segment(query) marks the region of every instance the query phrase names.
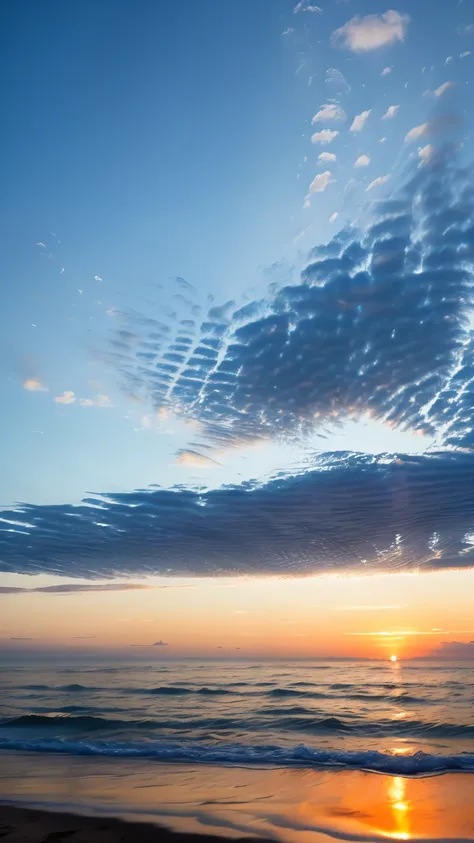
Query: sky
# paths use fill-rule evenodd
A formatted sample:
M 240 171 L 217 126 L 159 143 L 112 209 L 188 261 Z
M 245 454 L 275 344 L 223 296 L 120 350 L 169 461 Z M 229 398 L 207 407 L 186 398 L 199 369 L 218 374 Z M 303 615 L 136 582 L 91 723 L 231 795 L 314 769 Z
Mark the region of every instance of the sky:
M 0 639 L 12 654 L 64 649 L 155 656 L 356 657 L 473 657 L 474 617 L 466 596 L 473 584 L 474 520 L 474 339 L 473 330 L 474 200 L 471 97 L 474 26 L 473 0 L 418 0 L 391 7 L 379 0 L 192 2 L 73 2 L 18 0 L 1 8 L 1 107 L 8 126 L 1 143 L 2 307 L 0 311 L 0 435 L 5 446 L 0 479 Z

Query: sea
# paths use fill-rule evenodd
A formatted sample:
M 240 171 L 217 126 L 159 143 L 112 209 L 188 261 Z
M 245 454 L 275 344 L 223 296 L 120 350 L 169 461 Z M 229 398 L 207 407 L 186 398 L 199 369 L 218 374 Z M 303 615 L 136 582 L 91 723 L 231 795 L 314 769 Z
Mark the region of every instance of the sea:
M 474 772 L 474 669 L 472 663 L 348 661 L 273 662 L 213 661 L 192 661 L 115 664 L 11 666 L 0 675 L 0 751 L 34 753 L 45 758 L 51 755 L 146 759 L 152 762 L 218 766 L 360 770 L 399 776 L 424 776 L 455 771 Z

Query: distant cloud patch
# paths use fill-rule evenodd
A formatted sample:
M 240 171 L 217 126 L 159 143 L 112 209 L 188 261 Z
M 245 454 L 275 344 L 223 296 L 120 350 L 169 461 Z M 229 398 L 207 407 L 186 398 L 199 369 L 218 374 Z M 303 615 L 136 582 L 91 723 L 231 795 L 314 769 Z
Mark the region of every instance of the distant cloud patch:
M 364 111 L 360 114 L 355 117 L 350 127 L 350 131 L 355 132 L 360 132 L 364 127 L 367 120 L 371 113 L 371 109 Z
M 359 156 L 356 160 L 354 166 L 357 168 L 369 166 L 371 158 L 365 154 Z
M 23 382 L 23 386 L 25 390 L 32 392 L 47 392 L 48 388 L 37 378 L 28 378 Z
M 335 182 L 330 171 L 326 169 L 326 171 L 322 173 L 315 176 L 309 187 L 310 193 L 317 193 L 324 192 L 330 183 Z
M 354 52 L 364 52 L 380 48 L 404 40 L 409 20 L 409 16 L 390 9 L 381 15 L 371 14 L 364 17 L 357 15 L 333 33 L 332 38 L 333 45 L 337 46 L 341 45 Z
M 329 144 L 337 137 L 339 133 L 337 130 L 324 129 L 320 131 L 313 134 L 310 141 L 314 144 Z
M 390 105 L 387 110 L 382 117 L 382 119 L 391 119 L 395 117 L 398 112 L 400 105 Z
M 74 403 L 76 399 L 74 391 L 64 391 L 62 395 L 54 397 L 54 401 L 57 403 L 67 405 Z

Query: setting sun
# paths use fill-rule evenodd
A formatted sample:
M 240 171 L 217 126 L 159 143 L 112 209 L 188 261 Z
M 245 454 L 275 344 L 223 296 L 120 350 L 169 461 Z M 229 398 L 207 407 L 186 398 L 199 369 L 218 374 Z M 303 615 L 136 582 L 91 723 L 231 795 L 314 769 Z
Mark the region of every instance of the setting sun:
M 390 657 L 390 661 L 395 663 L 396 661 L 397 663 L 397 656 L 395 655 L 391 655 Z

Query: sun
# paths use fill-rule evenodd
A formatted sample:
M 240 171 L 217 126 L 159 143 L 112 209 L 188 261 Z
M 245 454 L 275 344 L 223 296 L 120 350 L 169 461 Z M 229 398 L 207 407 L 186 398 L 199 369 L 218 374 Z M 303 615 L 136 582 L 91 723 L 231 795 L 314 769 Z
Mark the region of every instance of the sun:
M 395 655 L 391 655 L 390 657 L 390 661 L 394 663 L 397 662 L 397 656 Z

